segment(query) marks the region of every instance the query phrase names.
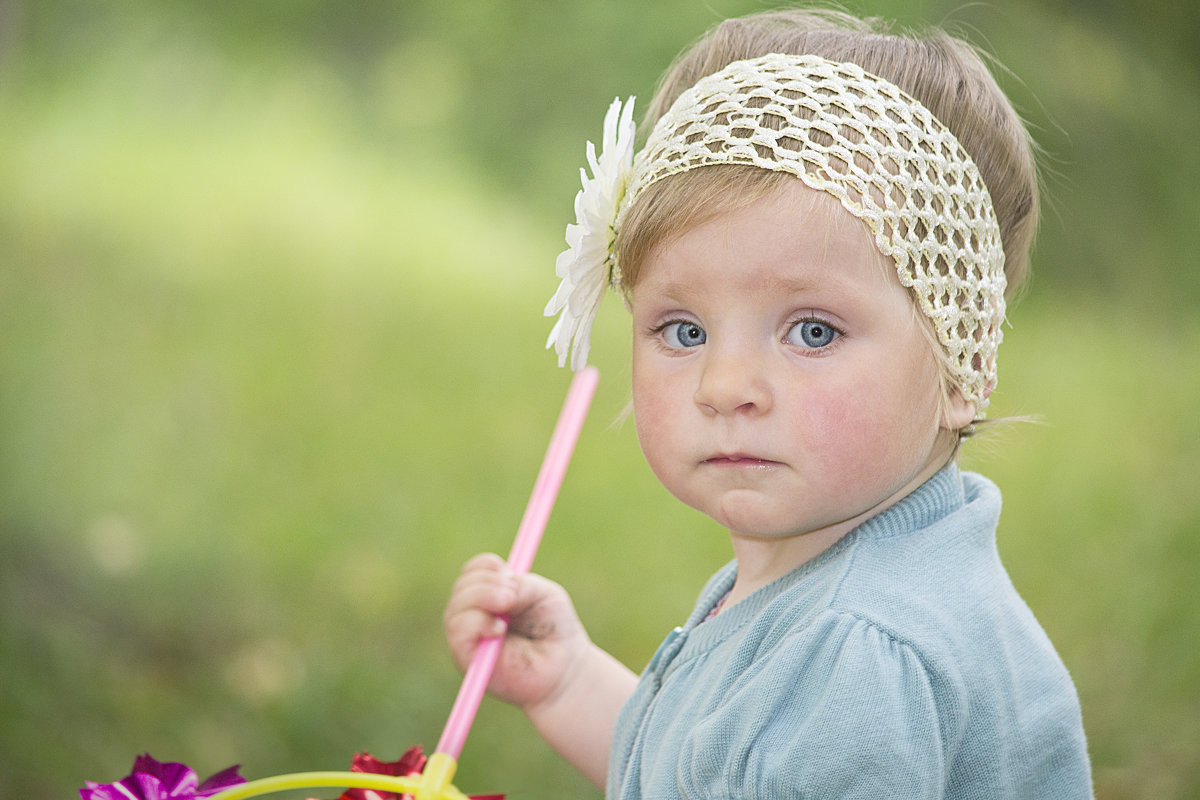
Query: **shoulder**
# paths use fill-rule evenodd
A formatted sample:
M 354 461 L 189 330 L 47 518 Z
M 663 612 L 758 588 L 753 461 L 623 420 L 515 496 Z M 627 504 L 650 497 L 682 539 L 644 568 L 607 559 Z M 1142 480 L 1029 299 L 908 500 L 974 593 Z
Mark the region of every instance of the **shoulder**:
M 1023 617 L 1028 613 L 1001 562 L 995 539 L 1000 510 L 999 488 L 982 476 L 950 469 L 942 473 L 917 492 L 857 529 L 840 565 L 836 588 L 829 595 L 828 612 L 858 618 L 878 628 L 882 634 L 907 642 L 930 658 L 942 651 L 959 651 L 979 637 L 987 637 L 987 623 L 977 624 L 979 617 L 991 618 L 1017 613 Z
M 1005 703 L 1016 703 L 1030 694 L 1013 691 L 1023 684 L 1040 684 L 1045 675 L 1066 679 L 1065 669 L 1037 620 L 1016 590 L 1001 561 L 995 538 L 1000 509 L 1000 492 L 992 482 L 976 474 L 947 470 L 937 478 L 947 495 L 957 492 L 961 502 L 935 503 L 941 513 L 925 513 L 931 491 L 915 493 L 892 510 L 863 526 L 848 549 L 822 615 L 830 637 L 837 630 L 853 631 L 862 647 L 871 643 L 881 653 L 905 652 L 923 669 L 941 709 L 943 722 L 952 725 L 959 714 L 978 714 L 993 693 L 999 691 Z
M 792 701 L 808 707 L 826 705 L 861 715 L 858 723 L 846 718 L 844 724 L 853 728 L 862 725 L 862 731 L 846 731 L 855 736 L 871 736 L 881 727 L 894 731 L 900 728 L 930 728 L 930 735 L 943 739 L 942 729 L 952 729 L 967 696 L 960 671 L 936 649 L 906 637 L 902 632 L 861 615 L 845 611 L 830 610 L 814 619 L 809 626 L 789 632 L 771 653 L 763 653 L 764 663 L 774 662 L 775 670 L 791 672 Z
M 684 736 L 678 765 L 684 785 L 716 792 L 712 796 L 793 796 L 800 787 L 818 797 L 872 797 L 885 787 L 894 797 L 940 797 L 949 761 L 947 727 L 954 728 L 954 719 L 944 719 L 939 681 L 916 649 L 875 625 L 847 614 L 828 613 L 772 642 L 769 636 L 757 641 L 758 653 L 744 652 L 738 677 L 726 684 L 714 708 L 692 719 Z
M 940 747 L 959 738 L 971 691 L 962 665 L 943 641 L 926 637 L 862 609 L 829 607 L 804 626 L 791 629 L 770 652 L 761 654 L 765 663 L 773 663 L 772 671 L 789 672 L 794 683 L 790 703 L 824 705 L 840 716 L 852 740 L 863 737 L 905 735 L 927 747 L 935 743 Z
M 774 779 L 798 781 L 795 785 L 825 787 L 829 796 L 872 796 L 866 789 L 887 787 L 890 796 L 933 797 L 952 787 L 950 796 L 1075 797 L 1087 795 L 1089 766 L 1077 695 L 1068 674 L 1047 640 L 1019 625 L 1019 633 L 1003 629 L 996 638 L 976 637 L 974 644 L 962 650 L 922 629 L 913 630 L 855 612 L 828 608 L 807 625 L 781 637 L 770 651 L 761 653 L 762 684 L 750 701 L 764 727 L 749 739 L 759 744 L 758 756 L 747 750 L 747 764 L 775 765 Z M 802 762 L 791 772 L 766 753 L 774 747 Z

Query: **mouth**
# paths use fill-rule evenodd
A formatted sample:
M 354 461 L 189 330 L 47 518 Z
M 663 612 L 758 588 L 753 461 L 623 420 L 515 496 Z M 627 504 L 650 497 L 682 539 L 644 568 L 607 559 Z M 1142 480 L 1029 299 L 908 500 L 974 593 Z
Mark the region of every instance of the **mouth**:
M 765 468 L 779 466 L 780 462 L 740 453 L 733 453 L 729 454 L 718 454 L 705 459 L 702 464 L 716 467 L 735 468 Z

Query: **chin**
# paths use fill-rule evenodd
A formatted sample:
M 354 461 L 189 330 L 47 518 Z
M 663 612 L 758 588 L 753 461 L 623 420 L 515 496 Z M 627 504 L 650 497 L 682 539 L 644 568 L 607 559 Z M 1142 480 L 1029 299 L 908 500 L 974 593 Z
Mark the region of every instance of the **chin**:
M 786 538 L 804 533 L 804 527 L 796 524 L 797 520 L 780 515 L 779 509 L 767 507 L 761 498 L 743 498 L 738 493 L 724 498 L 717 508 L 708 510 L 709 515 L 717 522 L 736 535 L 749 538 L 769 540 Z

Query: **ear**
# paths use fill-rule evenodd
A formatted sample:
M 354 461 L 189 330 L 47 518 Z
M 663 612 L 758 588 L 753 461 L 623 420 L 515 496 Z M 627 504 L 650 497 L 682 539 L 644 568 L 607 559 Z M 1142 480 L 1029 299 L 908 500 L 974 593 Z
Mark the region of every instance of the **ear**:
M 942 413 L 941 426 L 947 430 L 960 431 L 975 421 L 976 409 L 974 402 L 967 400 L 957 386 L 945 392 Z

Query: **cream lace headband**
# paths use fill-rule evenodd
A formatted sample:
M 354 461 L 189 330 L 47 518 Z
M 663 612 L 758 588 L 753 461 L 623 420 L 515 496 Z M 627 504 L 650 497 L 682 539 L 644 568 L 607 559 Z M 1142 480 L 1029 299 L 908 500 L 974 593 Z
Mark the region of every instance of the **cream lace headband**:
M 561 284 L 544 313 L 561 314 L 546 346 L 555 346 L 561 367 L 570 353 L 573 370 L 586 364 L 591 325 L 606 287 L 620 280 L 612 244 L 624 214 L 643 190 L 664 177 L 707 165 L 740 164 L 793 174 L 810 187 L 833 194 L 849 212 L 866 223 L 880 252 L 894 260 L 901 283 L 910 288 L 921 311 L 932 321 L 958 386 L 981 418 L 996 380 L 996 351 L 1002 339 L 1006 284 L 1002 243 L 990 197 L 977 168 L 954 136 L 923 106 L 894 85 L 851 64 L 832 62 L 819 57 L 774 54 L 730 64 L 684 92 L 655 126 L 644 149 L 633 158 L 632 97 L 624 106 L 615 100 L 606 117 L 602 155 L 587 143 L 591 178 L 582 172 L 583 187 L 576 198 L 576 223 L 567 227 L 568 246 L 555 265 Z

